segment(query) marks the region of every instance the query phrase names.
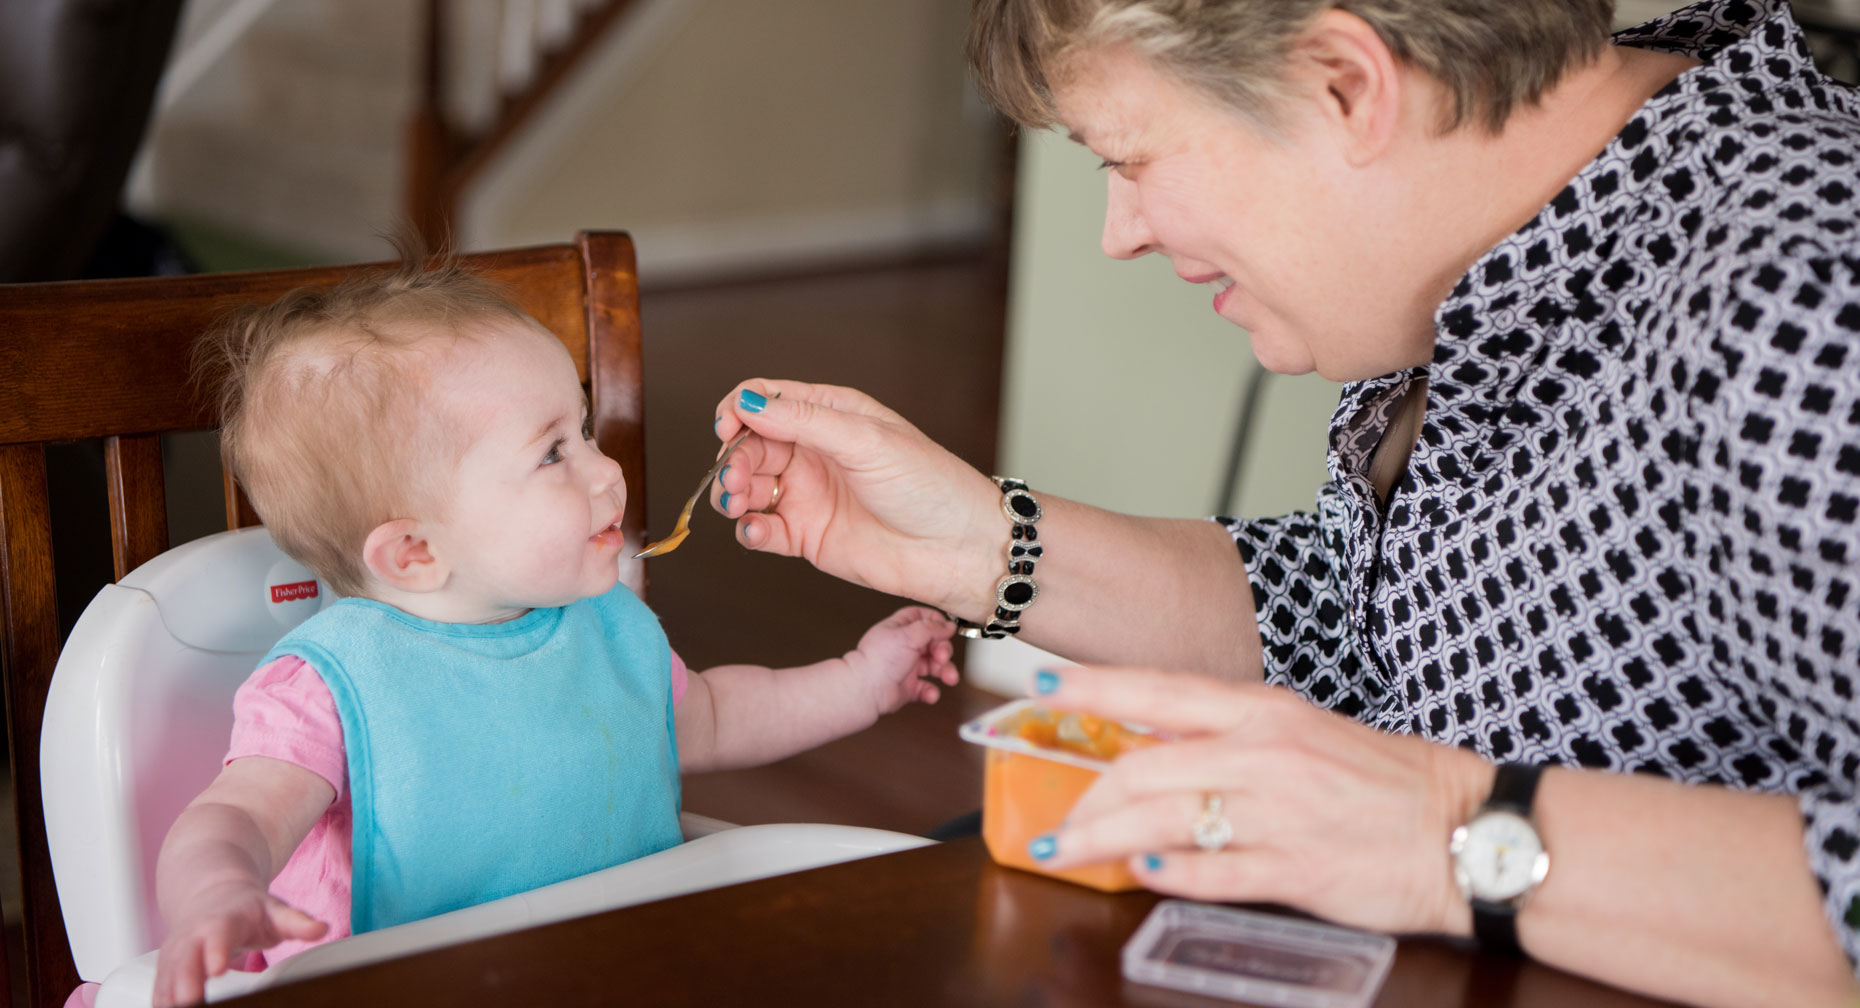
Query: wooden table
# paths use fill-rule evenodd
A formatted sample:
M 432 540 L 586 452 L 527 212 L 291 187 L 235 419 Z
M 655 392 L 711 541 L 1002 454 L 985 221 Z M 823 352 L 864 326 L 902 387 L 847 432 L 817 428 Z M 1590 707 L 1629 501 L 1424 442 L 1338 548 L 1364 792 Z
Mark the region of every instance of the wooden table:
M 298 1006 L 589 1005 L 926 1005 L 1203 1006 L 1232 1004 L 1128 983 L 1119 974 L 1119 949 L 1159 897 L 1148 893 L 1106 894 L 992 864 L 978 838 L 966 839 L 602 913 L 275 988 L 232 1003 L 253 1008 Z M 1656 1003 L 1538 965 L 1479 957 L 1440 941 L 1404 940 L 1376 1006 L 1591 1006 L 1595 1008 L 1643 1008 Z

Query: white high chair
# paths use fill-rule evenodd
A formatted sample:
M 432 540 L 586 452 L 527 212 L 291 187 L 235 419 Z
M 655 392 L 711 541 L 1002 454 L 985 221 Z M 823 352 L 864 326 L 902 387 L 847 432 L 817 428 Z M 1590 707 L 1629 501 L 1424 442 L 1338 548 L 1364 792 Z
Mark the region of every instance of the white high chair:
M 280 552 L 262 527 L 212 535 L 163 553 L 100 592 L 78 620 L 60 657 L 47 700 L 40 751 L 44 814 L 57 887 L 73 958 L 83 980 L 101 983 L 98 1008 L 141 1008 L 148 1005 L 162 927 L 154 897 L 154 864 L 162 839 L 178 812 L 218 774 L 230 735 L 232 694 L 282 634 L 332 601 L 330 593 L 309 571 Z M 206 997 L 213 1002 L 270 985 L 510 930 L 703 889 L 930 843 L 920 837 L 858 827 L 791 825 L 736 827 L 687 813 L 684 845 L 621 865 L 474 907 L 329 943 L 255 973 L 230 973 L 209 983 Z

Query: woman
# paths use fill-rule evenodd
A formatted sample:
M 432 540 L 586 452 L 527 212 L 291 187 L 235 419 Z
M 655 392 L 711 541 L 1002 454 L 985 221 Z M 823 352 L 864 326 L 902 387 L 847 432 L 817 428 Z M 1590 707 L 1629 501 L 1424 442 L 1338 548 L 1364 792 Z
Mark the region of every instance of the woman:
M 1264 365 L 1346 382 L 1331 432 L 1331 477 L 1313 511 L 1270 520 L 1163 521 L 1114 515 L 979 475 L 870 399 L 848 390 L 756 379 L 723 401 L 718 435 L 756 431 L 722 483 L 741 541 L 1100 665 L 1041 673 L 1034 688 L 1056 704 L 1159 725 L 1185 738 L 1123 758 L 1033 852 L 1057 867 L 1124 857 L 1151 888 L 1206 899 L 1280 901 L 1359 928 L 1468 935 L 1613 984 L 1700 1004 L 1851 1004 L 1860 945 L 1860 711 L 1853 694 L 1860 650 L 1860 397 L 1845 368 L 1860 348 L 1860 249 L 1855 238 L 1860 118 L 1854 93 L 1819 76 L 1780 0 L 1711 0 L 1609 41 L 1610 0 L 979 0 L 970 53 L 990 99 L 1025 125 L 1062 124 L 1110 170 L 1103 246 L 1113 257 L 1167 256 L 1182 279 L 1218 285 L 1213 310 L 1246 329 Z

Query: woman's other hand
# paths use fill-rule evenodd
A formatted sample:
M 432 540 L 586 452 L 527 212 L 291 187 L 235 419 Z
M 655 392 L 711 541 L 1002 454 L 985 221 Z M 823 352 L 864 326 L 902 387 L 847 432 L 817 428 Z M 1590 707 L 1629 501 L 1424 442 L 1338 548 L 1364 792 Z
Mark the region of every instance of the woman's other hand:
M 737 523 L 737 539 L 751 549 L 802 558 L 827 573 L 887 593 L 912 598 L 970 618 L 985 617 L 990 608 L 986 592 L 1000 576 L 1007 523 L 1000 510 L 1000 493 L 991 480 L 938 445 L 897 414 L 855 389 L 756 378 L 734 389 L 719 405 L 716 433 L 725 442 L 746 425 L 756 433 L 738 451 L 711 491 L 713 507 Z M 771 508 L 779 476 L 780 495 Z
M 1392 932 L 1466 932 L 1470 927 L 1465 903 L 1451 877 L 1447 849 L 1450 832 L 1472 814 L 1489 790 L 1493 768 L 1475 755 L 1408 736 L 1386 734 L 1316 707 L 1280 688 L 1144 670 L 1067 668 L 1039 673 L 1034 694 L 1052 706 L 1150 726 L 1177 740 L 1125 753 L 1078 802 L 1060 831 L 1035 843 L 1052 852 L 1043 862 L 1059 868 L 1124 857 L 1144 885 L 1163 892 L 1204 900 L 1280 903 L 1352 926 Z M 1232 837 L 1219 850 L 1205 851 L 1196 846 L 1195 826 L 1209 794 L 1218 795 Z

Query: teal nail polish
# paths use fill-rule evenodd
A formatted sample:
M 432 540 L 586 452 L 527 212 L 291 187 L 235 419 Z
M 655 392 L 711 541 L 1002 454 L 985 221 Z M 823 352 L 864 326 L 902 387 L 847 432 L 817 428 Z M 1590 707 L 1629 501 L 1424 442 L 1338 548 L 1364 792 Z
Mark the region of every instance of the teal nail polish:
M 1058 689 L 1060 682 L 1058 674 L 1050 670 L 1042 669 L 1037 672 L 1034 680 L 1035 694 L 1044 695 L 1051 694 Z
M 720 425 L 721 420 L 721 416 L 716 416 L 713 421 L 713 431 Z
M 731 465 L 726 464 L 718 473 L 716 479 L 716 480 L 720 486 L 725 475 L 731 467 Z
M 727 514 L 730 502 L 731 494 L 726 491 L 721 496 L 719 502 L 719 508 L 721 512 Z
M 761 394 L 749 389 L 743 389 L 739 395 L 739 407 L 748 413 L 761 413 L 767 404 L 767 398 Z
M 1158 871 L 1162 866 L 1162 858 L 1154 853 L 1144 854 L 1142 863 L 1145 870 L 1152 872 Z
M 1056 841 L 1052 834 L 1045 834 L 1034 839 L 1029 846 L 1029 852 L 1034 859 L 1040 861 L 1049 860 L 1057 851 Z

